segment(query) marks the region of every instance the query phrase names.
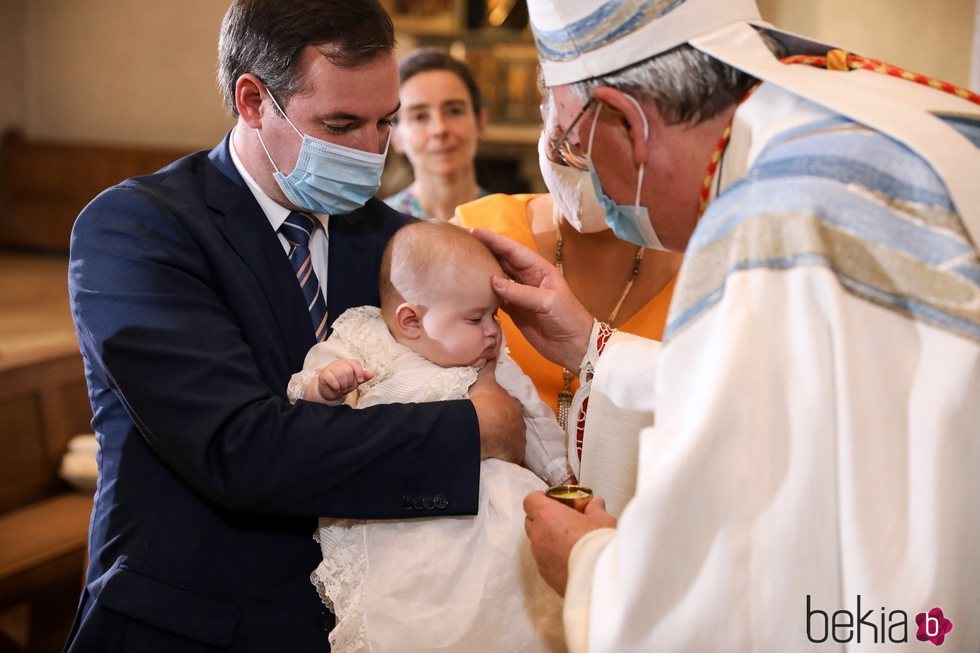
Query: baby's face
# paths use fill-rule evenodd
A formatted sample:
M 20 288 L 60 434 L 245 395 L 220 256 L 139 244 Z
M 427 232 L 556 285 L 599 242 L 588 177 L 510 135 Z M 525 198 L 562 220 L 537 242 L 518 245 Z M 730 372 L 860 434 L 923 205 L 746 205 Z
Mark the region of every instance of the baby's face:
M 438 287 L 427 293 L 432 299 L 425 306 L 421 321 L 423 333 L 415 350 L 431 361 L 445 367 L 460 366 L 482 367 L 488 360 L 496 355 L 501 340 L 500 329 L 496 317 L 499 301 L 491 286 L 492 274 L 501 274 L 499 267 L 495 270 L 489 266 L 478 263 L 469 268 L 444 275 Z

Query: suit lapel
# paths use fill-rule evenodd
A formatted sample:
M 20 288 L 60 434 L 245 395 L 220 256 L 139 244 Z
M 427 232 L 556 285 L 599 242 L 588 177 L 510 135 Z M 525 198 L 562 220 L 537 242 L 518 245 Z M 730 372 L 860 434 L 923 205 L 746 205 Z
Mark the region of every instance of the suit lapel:
M 327 304 L 331 329 L 333 321 L 349 308 L 367 304 L 379 305 L 377 283 L 380 260 L 380 248 L 365 248 L 370 239 L 363 233 L 364 221 L 359 214 L 367 209 L 362 208 L 350 214 L 331 216 L 329 224 L 329 244 Z
M 250 269 L 270 306 L 284 345 L 292 360 L 302 360 L 308 350 L 314 343 L 313 328 L 301 290 L 279 240 L 264 213 L 232 162 L 229 154 L 230 134 L 209 154 L 210 164 L 205 173 L 205 191 L 208 204 L 215 212 L 215 224 L 246 266 Z

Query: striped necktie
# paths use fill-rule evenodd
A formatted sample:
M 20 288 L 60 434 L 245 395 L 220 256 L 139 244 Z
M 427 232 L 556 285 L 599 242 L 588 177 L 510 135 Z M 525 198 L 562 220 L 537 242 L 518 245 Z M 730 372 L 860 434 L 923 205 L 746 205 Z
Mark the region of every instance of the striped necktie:
M 317 225 L 317 221 L 307 214 L 291 212 L 279 230 L 291 246 L 288 256 L 304 295 L 313 324 L 316 340 L 319 342 L 325 339 L 327 330 L 327 311 L 323 293 L 313 267 L 309 242 L 312 234 Z

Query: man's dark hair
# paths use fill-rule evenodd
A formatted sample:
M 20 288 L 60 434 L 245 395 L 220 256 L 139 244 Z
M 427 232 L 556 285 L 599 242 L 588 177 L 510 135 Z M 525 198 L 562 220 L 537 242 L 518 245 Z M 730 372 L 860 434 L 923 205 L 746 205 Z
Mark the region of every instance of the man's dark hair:
M 235 103 L 235 85 L 241 75 L 247 73 L 256 75 L 283 108 L 291 96 L 303 90 L 305 81 L 297 67 L 304 48 L 310 45 L 318 47 L 332 64 L 347 68 L 366 64 L 383 54 L 391 53 L 395 45 L 394 29 L 390 18 L 377 0 L 234 0 L 223 18 L 219 41 L 218 81 L 227 108 L 234 116 L 238 115 Z
M 403 58 L 399 65 L 400 84 L 404 84 L 414 76 L 420 73 L 437 70 L 444 70 L 454 74 L 463 82 L 469 93 L 474 113 L 480 113 L 482 106 L 482 99 L 480 91 L 470 68 L 464 63 L 451 56 L 446 50 L 435 47 L 421 47 L 413 51 Z

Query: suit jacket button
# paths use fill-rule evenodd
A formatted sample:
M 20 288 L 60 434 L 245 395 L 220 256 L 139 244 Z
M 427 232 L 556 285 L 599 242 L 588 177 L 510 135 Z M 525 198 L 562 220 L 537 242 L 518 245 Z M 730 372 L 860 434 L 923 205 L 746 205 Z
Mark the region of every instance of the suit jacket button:
M 437 494 L 434 498 L 434 504 L 436 508 L 442 510 L 446 508 L 448 504 L 448 500 L 445 496 L 441 494 Z
M 332 630 L 335 624 L 335 620 L 333 615 L 326 611 L 321 611 L 317 619 L 319 627 L 324 631 L 328 632 Z
M 412 497 L 403 494 L 402 501 L 402 505 L 403 509 L 408 510 L 413 510 L 413 504 Z
M 434 508 L 433 498 L 426 494 L 423 498 L 423 505 L 425 509 L 430 510 Z
M 421 496 L 414 496 L 413 499 L 413 508 L 420 510 L 424 508 L 423 500 Z

